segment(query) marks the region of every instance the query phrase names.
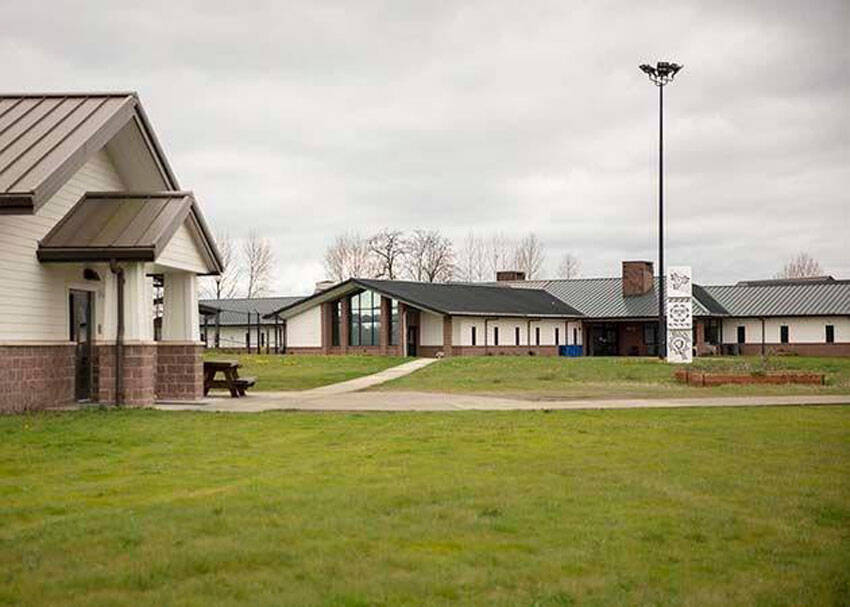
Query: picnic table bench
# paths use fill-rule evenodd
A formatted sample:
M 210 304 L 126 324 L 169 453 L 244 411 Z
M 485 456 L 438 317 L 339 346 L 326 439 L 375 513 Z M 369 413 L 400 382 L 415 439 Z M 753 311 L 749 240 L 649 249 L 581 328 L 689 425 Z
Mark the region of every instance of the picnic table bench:
M 203 365 L 204 371 L 204 395 L 206 396 L 210 389 L 226 389 L 230 391 L 231 397 L 236 398 L 241 396 L 245 396 L 247 389 L 255 385 L 256 378 L 252 377 L 246 377 L 240 378 L 238 374 L 238 368 L 242 365 L 235 360 L 227 360 L 225 361 L 204 361 Z M 223 373 L 223 379 L 216 379 L 216 374 Z

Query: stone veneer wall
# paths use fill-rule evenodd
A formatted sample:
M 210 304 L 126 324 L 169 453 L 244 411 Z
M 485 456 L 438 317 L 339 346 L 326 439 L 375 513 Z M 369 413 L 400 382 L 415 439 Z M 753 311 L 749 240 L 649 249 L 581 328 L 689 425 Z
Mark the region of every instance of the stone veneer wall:
M 156 377 L 155 392 L 157 400 L 197 400 L 203 398 L 203 362 L 202 358 L 203 346 L 194 344 L 170 344 L 166 342 L 157 343 Z
M 157 346 L 153 344 L 124 344 L 124 406 L 146 406 L 154 403 L 157 365 Z M 115 345 L 95 345 L 94 366 L 94 376 L 92 400 L 105 404 L 113 404 L 115 400 L 114 388 L 115 384 Z
M 0 346 L 0 412 L 15 412 L 32 411 L 69 403 L 74 398 L 75 364 L 75 347 L 72 343 L 65 345 L 17 346 Z

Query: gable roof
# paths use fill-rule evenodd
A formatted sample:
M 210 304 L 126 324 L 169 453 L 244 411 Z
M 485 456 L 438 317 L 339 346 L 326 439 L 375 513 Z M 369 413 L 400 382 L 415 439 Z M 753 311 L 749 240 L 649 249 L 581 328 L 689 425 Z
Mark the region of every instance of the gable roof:
M 587 317 L 605 319 L 632 318 L 655 318 L 658 314 L 658 278 L 654 277 L 652 290 L 642 295 L 625 297 L 622 293 L 622 278 L 589 278 L 512 282 L 508 284 L 512 287 L 525 289 L 529 288 L 544 289 L 560 300 L 570 305 Z M 693 315 L 698 316 L 711 315 L 709 307 L 700 299 L 695 288 L 693 302 Z
M 256 323 L 256 313 L 259 312 L 263 320 L 261 324 L 274 324 L 273 320 L 267 316 L 275 311 L 303 300 L 305 296 L 280 296 L 276 297 L 213 299 L 199 299 L 199 306 L 206 309 L 206 315 L 214 315 L 217 310 L 221 311 L 219 322 L 221 326 L 232 326 L 247 325 L 249 311 L 253 316 L 252 322 Z
M 171 170 L 142 108 L 136 93 L 132 92 L 106 93 L 0 94 L 0 213 L 33 213 L 61 188 L 65 181 L 130 121 L 135 120 L 153 153 L 168 188 L 178 191 L 179 185 Z
M 201 253 L 211 273 L 216 274 L 222 270 L 222 263 L 213 239 L 191 192 L 179 191 L 163 192 L 87 192 L 80 200 L 50 231 L 39 243 L 37 253 L 38 259 L 43 262 L 53 261 L 74 262 L 115 260 L 155 262 L 179 227 L 188 220 L 201 244 Z
M 288 317 L 325 301 L 329 301 L 349 293 L 364 289 L 376 292 L 421 309 L 439 314 L 489 316 L 578 318 L 582 315 L 572 307 L 541 289 L 510 289 L 500 286 L 451 283 L 434 283 L 353 278 L 272 312 Z
M 729 316 L 743 317 L 778 316 L 819 316 L 850 315 L 850 281 L 837 280 L 833 282 L 815 282 L 811 283 L 795 282 L 780 284 L 745 284 L 722 286 L 703 286 L 704 291 L 720 304 Z

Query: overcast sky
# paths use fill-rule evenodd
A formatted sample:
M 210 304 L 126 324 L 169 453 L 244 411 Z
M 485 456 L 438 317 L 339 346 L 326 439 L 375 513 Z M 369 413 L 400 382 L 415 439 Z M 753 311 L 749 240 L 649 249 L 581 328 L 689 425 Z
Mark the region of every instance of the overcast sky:
M 468 231 L 537 232 L 545 243 L 551 275 L 560 256 L 569 250 L 580 258 L 584 276 L 617 275 L 622 259 L 655 259 L 657 248 L 657 92 L 636 65 L 670 59 L 686 66 L 665 92 L 665 145 L 668 263 L 694 265 L 695 281 L 708 284 L 772 276 L 796 251 L 808 250 L 830 273 L 850 279 L 850 2 L 789 2 L 494 2 L 364 2 L 136 2 L 36 3 L 2 0 L 0 7 L 0 56 L 4 88 L 10 91 L 137 90 L 183 188 L 194 190 L 211 225 L 240 237 L 253 226 L 273 241 L 280 271 L 274 291 L 286 294 L 309 292 L 323 276 L 321 260 L 325 246 L 343 230 L 437 228 L 460 241 Z

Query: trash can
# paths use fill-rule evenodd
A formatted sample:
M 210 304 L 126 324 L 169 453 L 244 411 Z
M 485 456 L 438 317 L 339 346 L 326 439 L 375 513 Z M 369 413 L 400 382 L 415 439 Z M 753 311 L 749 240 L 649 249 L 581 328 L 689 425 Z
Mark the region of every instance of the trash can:
M 569 345 L 565 346 L 566 350 L 566 356 L 571 357 L 581 357 L 583 354 L 583 349 L 581 345 Z

